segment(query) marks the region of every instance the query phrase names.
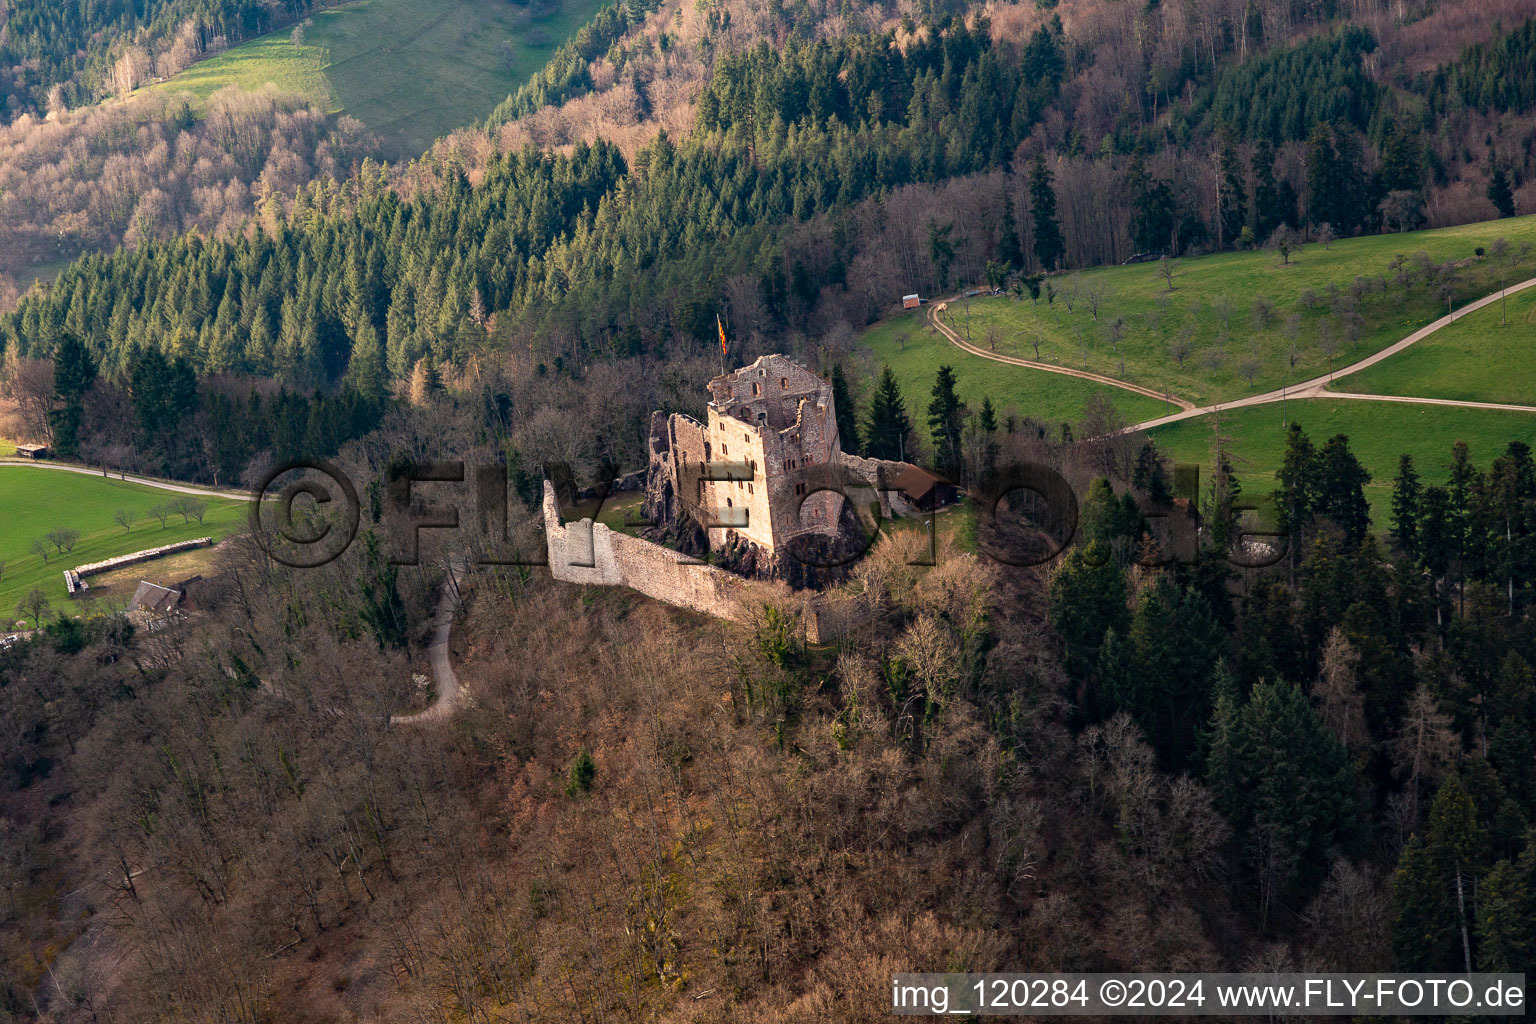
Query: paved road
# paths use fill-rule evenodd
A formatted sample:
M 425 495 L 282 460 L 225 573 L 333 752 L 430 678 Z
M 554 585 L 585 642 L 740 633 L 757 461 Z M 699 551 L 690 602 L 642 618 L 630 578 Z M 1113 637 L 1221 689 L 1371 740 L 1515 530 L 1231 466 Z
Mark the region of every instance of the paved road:
M 1327 391 L 1328 385 L 1341 378 L 1362 370 L 1396 354 L 1468 314 L 1500 300 L 1502 296 L 1536 286 L 1536 277 L 1491 294 L 1462 307 L 1369 356 L 1329 374 L 1261 394 L 1198 408 L 1188 408 L 1178 413 L 1142 422 L 1129 427 L 1125 431 L 1143 430 L 1219 411 L 1271 403 L 1287 399 L 1308 398 L 1334 398 L 1350 400 L 1399 401 L 1475 408 L 1536 412 L 1536 406 L 1509 405 L 1455 400 L 1413 398 L 1406 396 L 1383 396 Z
M 462 558 L 456 557 L 450 560 L 447 577 L 444 581 L 437 608 L 433 638 L 427 652 L 434 679 L 435 699 L 432 705 L 417 713 L 391 716 L 391 724 L 421 724 L 443 720 L 452 715 L 460 702 L 462 689 L 451 662 L 451 628 L 461 598 L 459 582 L 466 571 L 466 563 Z
M 944 323 L 939 314 L 948 307 L 948 300 L 930 307 L 927 315 L 931 324 L 954 345 L 971 354 L 997 362 L 1062 374 L 1092 381 L 1140 394 L 1147 397 L 1179 406 L 1183 410 L 1194 410 L 1194 405 L 1188 401 L 1110 377 L 1061 365 L 1002 355 L 980 348 L 966 341 Z
M 247 491 L 236 491 L 176 483 L 129 474 L 125 475 L 109 473 L 104 476 L 99 468 L 72 465 L 43 461 L 0 460 L 0 468 L 14 467 L 75 473 L 146 486 L 168 491 L 193 495 L 229 498 L 237 500 L 250 500 L 251 494 Z

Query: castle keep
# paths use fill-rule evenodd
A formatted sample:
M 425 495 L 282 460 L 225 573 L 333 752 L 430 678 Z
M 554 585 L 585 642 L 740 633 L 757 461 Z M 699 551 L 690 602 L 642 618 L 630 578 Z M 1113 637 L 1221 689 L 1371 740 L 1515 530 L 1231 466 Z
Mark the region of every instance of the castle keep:
M 792 540 L 836 539 L 846 499 L 834 490 L 817 489 L 840 478 L 842 460 L 831 383 L 780 354 L 762 356 L 750 365 L 713 378 L 708 386 L 711 397 L 704 424 L 685 414 L 653 414 L 649 443 L 650 466 L 646 502 L 647 517 L 660 524 L 685 524 L 690 517 L 704 533 L 710 551 L 750 549 L 768 563 Z
M 907 466 L 841 453 L 831 384 L 782 355 L 770 355 L 711 381 L 706 423 L 682 414 L 652 414 L 644 514 L 653 525 L 646 536 L 666 540 L 671 546 L 613 530 L 590 519 L 565 523 L 551 482 L 544 481 L 543 522 L 550 569 L 555 579 L 590 585 L 625 586 L 665 602 L 733 621 L 752 622 L 767 605 L 796 609 L 808 640 L 828 641 L 861 621 L 868 611 L 857 598 L 816 592 L 826 567 L 834 573 L 864 551 L 870 543 L 855 510 L 876 507 L 887 518 L 898 507 L 889 481 Z M 697 558 L 706 548 L 716 555 L 708 565 Z

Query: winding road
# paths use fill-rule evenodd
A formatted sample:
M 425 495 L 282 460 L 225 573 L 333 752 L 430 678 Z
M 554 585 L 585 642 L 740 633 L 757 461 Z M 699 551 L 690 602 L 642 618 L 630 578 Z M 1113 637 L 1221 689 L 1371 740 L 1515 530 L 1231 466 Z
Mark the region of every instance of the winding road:
M 1143 430 L 1214 412 L 1271 403 L 1291 399 L 1328 398 L 1333 399 L 1402 402 L 1536 413 L 1536 406 L 1489 403 L 1470 401 L 1327 391 L 1328 386 L 1339 379 L 1367 368 L 1404 350 L 1468 314 L 1498 301 L 1501 297 L 1536 286 L 1536 278 L 1532 278 L 1486 296 L 1449 313 L 1394 343 L 1356 362 L 1325 375 L 1260 394 L 1204 407 L 1187 409 L 1178 413 L 1142 422 L 1126 428 L 1126 432 Z
M 1056 364 L 1002 355 L 982 349 L 964 340 L 942 320 L 939 314 L 946 309 L 950 299 L 931 306 L 927 315 L 929 322 L 954 345 L 969 353 L 997 362 L 1071 376 L 1126 390 L 1161 401 L 1177 405 L 1184 411 L 1194 410 L 1193 404 L 1185 400 L 1107 376 Z
M 1536 413 L 1536 405 L 1527 405 L 1329 391 L 1328 386 L 1339 379 L 1369 367 L 1400 352 L 1466 315 L 1498 301 L 1503 297 L 1536 286 L 1535 277 L 1492 293 L 1466 305 L 1358 361 L 1325 375 L 1256 395 L 1196 408 L 1190 402 L 1101 375 L 1051 364 L 999 355 L 976 347 L 960 338 L 939 316 L 951 300 L 938 303 L 929 309 L 928 319 L 949 341 L 968 353 L 998 362 L 1066 374 L 1116 387 L 1180 405 L 1181 411 L 1134 424 L 1123 429 L 1121 433 L 1140 431 L 1220 411 L 1267 404 L 1284 400 L 1322 398 L 1450 406 L 1477 409 Z

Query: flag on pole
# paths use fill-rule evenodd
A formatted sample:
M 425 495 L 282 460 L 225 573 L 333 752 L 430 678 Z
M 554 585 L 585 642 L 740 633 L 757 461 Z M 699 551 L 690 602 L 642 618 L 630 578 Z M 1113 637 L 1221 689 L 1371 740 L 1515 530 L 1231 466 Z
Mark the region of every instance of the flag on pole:
M 728 351 L 726 337 L 722 322 L 717 312 L 717 327 L 719 332 L 720 344 L 723 356 L 728 355 Z

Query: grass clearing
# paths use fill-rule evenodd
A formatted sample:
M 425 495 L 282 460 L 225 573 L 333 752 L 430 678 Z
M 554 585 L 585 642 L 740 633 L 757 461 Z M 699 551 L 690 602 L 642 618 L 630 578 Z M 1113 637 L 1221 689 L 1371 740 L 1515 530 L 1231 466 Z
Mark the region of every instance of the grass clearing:
M 162 490 L 96 476 L 10 464 L 0 466 L 0 559 L 6 564 L 0 582 L 0 622 L 16 619 L 16 604 L 34 587 L 42 587 L 56 613 L 71 607 L 62 578 L 63 569 L 148 548 L 206 535 L 219 540 L 245 528 L 246 503 L 229 499 L 206 497 L 207 511 L 203 522 L 183 522 L 179 513 L 170 516 L 164 529 L 148 510 L 180 495 Z M 49 544 L 47 562 L 30 550 L 32 542 L 59 526 L 79 530 L 80 538 L 71 551 L 60 554 Z M 130 531 L 113 521 L 116 509 L 126 507 L 137 514 Z M 149 574 L 148 564 L 133 571 Z
M 1260 250 L 1177 260 L 1171 292 L 1158 263 L 1116 267 L 1048 278 L 1055 300 L 985 296 L 951 303 L 944 316 L 951 327 L 972 343 L 999 353 L 1085 369 L 1181 397 L 1202 405 L 1258 393 L 1319 376 L 1388 345 L 1447 312 L 1437 284 L 1426 284 L 1416 256 L 1422 251 L 1433 264 L 1458 261 L 1453 298 L 1457 306 L 1495 290 L 1503 280 L 1516 281 L 1536 274 L 1536 215 L 1427 231 L 1346 239 L 1330 245 L 1307 244 L 1284 265 L 1278 253 Z M 1496 239 L 1506 238 L 1511 250 L 1504 259 L 1474 256 L 1479 245 L 1491 253 Z M 1407 258 L 1407 290 L 1390 264 L 1399 253 Z M 1254 307 L 1261 298 L 1272 312 L 1267 315 Z M 1099 294 L 1097 318 L 1090 307 L 1093 294 Z
M 283 92 L 300 93 L 329 112 L 340 110 L 339 102 L 331 91 L 324 71 L 325 53 L 321 47 L 313 45 L 294 45 L 290 40 L 291 28 L 253 39 L 195 64 L 167 80 L 151 87 L 159 91 L 191 94 L 200 106 L 218 90 L 233 86 L 249 93 L 271 87 Z
M 867 409 L 870 394 L 884 364 L 890 365 L 898 380 L 917 435 L 927 437 L 926 411 L 939 366 L 950 365 L 955 371 L 959 396 L 974 411 L 979 411 L 984 397 L 991 397 L 1001 426 L 1010 414 L 1052 426 L 1068 421 L 1076 425 L 1090 396 L 1100 394 L 1107 396 L 1128 423 L 1157 417 L 1178 408 L 1135 393 L 1073 377 L 985 360 L 954 346 L 922 319 L 922 311 L 910 311 L 887 318 L 861 334 L 851 359 L 845 367 L 862 409 Z
M 1400 454 L 1410 454 L 1425 485 L 1444 484 L 1455 441 L 1466 441 L 1474 462 L 1485 469 L 1512 439 L 1536 443 L 1536 414 L 1337 399 L 1309 399 L 1233 410 L 1174 423 L 1150 431 L 1162 450 L 1176 461 L 1202 466 L 1202 486 L 1210 478 L 1217 424 L 1246 498 L 1266 498 L 1275 489 L 1274 473 L 1282 463 L 1287 420 L 1296 420 L 1317 446 L 1340 432 L 1350 437 L 1350 448 L 1373 477 L 1365 491 L 1377 529 L 1386 529 L 1390 521 L 1390 496 Z
M 1457 400 L 1536 405 L 1536 301 L 1536 287 L 1515 294 L 1466 316 L 1410 347 L 1362 371 L 1339 380 L 1332 390 L 1362 393 L 1413 396 Z
M 544 65 L 557 47 L 597 12 L 603 0 L 518 5 L 501 0 L 359 0 L 312 15 L 295 44 L 293 26 L 252 40 L 191 67 L 153 88 L 189 92 L 202 101 L 227 85 L 253 92 L 268 85 L 306 95 L 327 110 L 355 116 L 385 141 L 385 156 L 397 160 L 418 156 L 438 137 L 454 129 L 484 120 L 493 108 Z

